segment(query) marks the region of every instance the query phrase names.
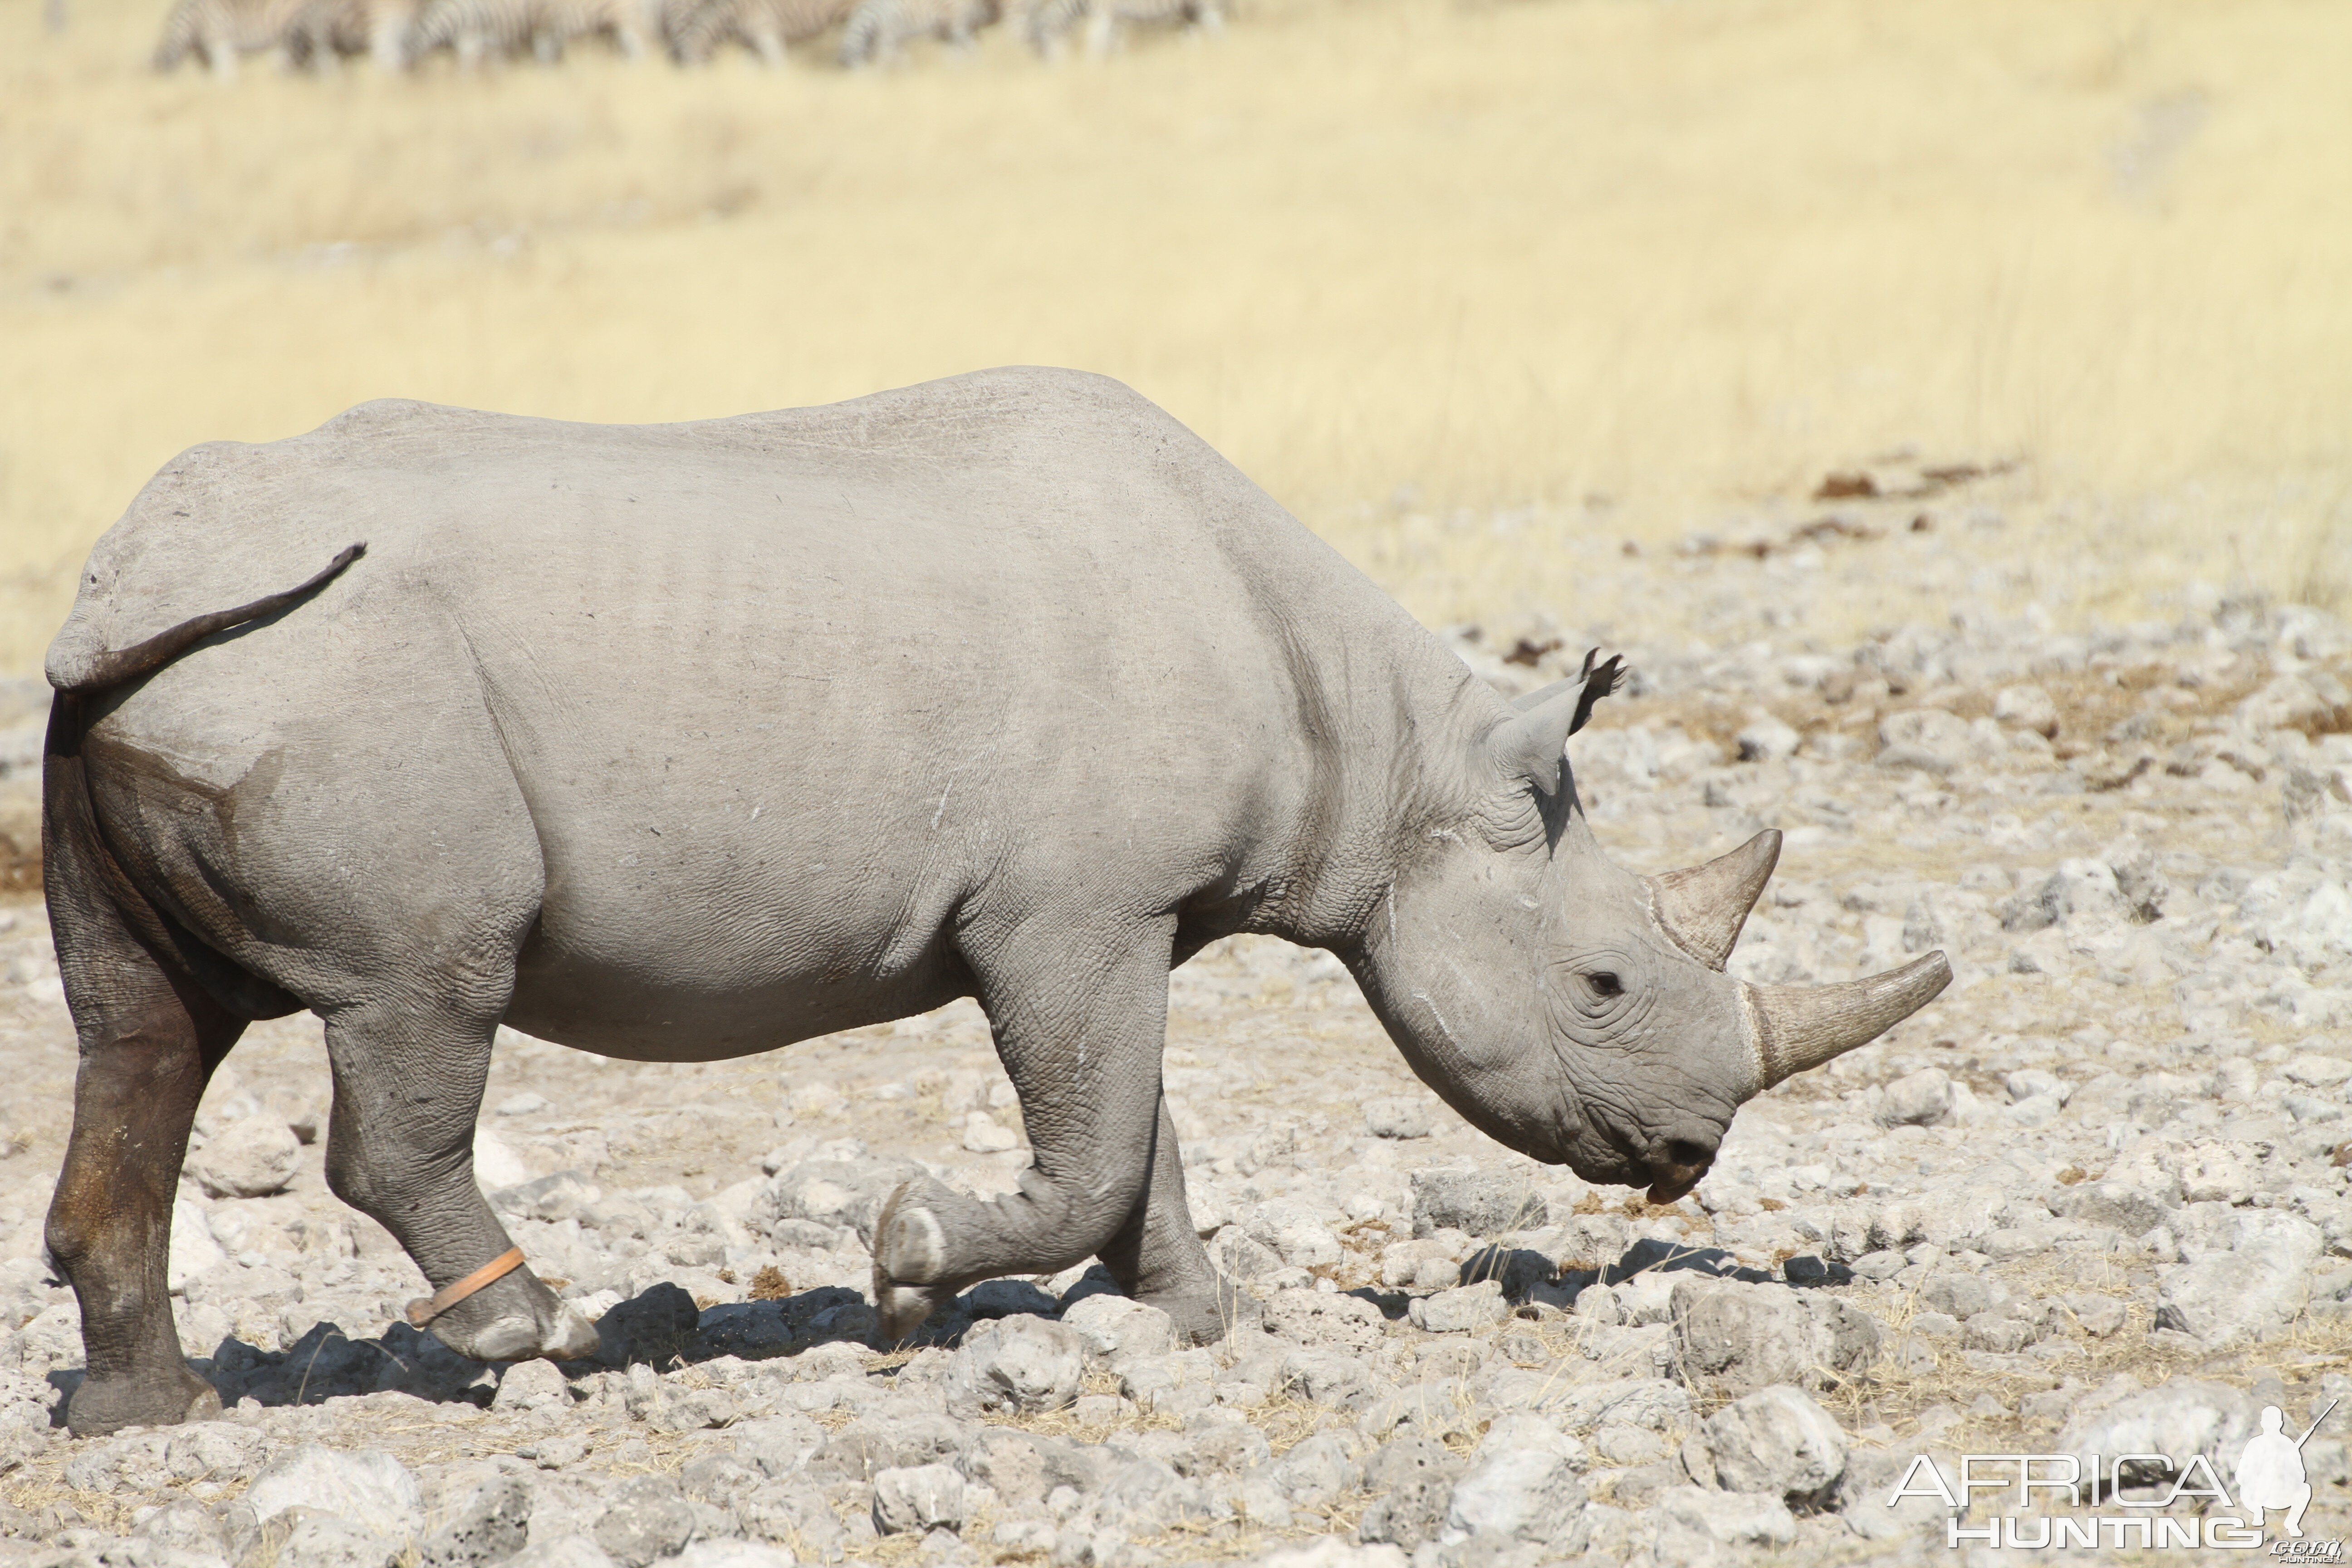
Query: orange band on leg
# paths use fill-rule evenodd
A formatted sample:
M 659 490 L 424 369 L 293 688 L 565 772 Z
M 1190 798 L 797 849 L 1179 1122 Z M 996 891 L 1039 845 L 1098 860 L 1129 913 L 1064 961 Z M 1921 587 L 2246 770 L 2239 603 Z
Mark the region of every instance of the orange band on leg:
M 524 1253 L 518 1246 L 479 1268 L 429 1297 L 415 1299 L 407 1304 L 404 1314 L 409 1323 L 420 1329 L 452 1307 L 524 1264 Z

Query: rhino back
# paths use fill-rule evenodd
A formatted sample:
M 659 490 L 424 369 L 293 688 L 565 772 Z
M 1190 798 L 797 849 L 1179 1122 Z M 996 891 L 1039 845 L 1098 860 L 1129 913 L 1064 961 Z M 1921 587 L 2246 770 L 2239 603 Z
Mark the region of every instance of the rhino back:
M 751 998 L 772 1011 L 820 994 L 859 1014 L 885 989 L 931 1005 L 959 984 L 942 941 L 954 911 L 977 893 L 1037 909 L 1074 901 L 1160 910 L 1278 877 L 1345 727 L 1307 725 L 1328 649 L 1377 664 L 1383 637 L 1413 657 L 1418 627 L 1174 420 L 1117 384 L 1064 373 L 996 372 L 826 407 L 668 426 L 595 427 L 406 405 L 368 405 L 308 436 L 264 447 L 202 448 L 155 484 L 95 552 L 76 619 L 116 645 L 302 574 L 354 538 L 369 556 L 312 605 L 200 647 L 126 701 L 110 724 L 185 761 L 226 728 L 287 767 L 334 766 L 339 711 L 288 698 L 285 673 L 326 660 L 358 668 L 423 641 L 448 647 L 495 729 L 499 753 L 451 755 L 446 766 L 509 768 L 535 829 L 546 887 L 517 1005 L 559 1039 L 652 988 L 644 1025 Z

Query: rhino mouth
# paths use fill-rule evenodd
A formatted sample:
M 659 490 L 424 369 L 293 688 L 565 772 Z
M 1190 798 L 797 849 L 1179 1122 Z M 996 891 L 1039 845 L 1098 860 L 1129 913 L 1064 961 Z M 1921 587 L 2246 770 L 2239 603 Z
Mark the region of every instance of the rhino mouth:
M 1691 1192 L 1711 1169 L 1716 1149 L 1686 1139 L 1671 1139 L 1663 1143 L 1646 1163 L 1652 1180 L 1646 1196 L 1653 1205 L 1673 1204 Z
M 1652 1168 L 1653 1181 L 1646 1193 L 1647 1200 L 1654 1205 L 1663 1205 L 1673 1204 L 1689 1194 L 1704 1177 L 1711 1167 L 1711 1160 L 1696 1164 L 1654 1164 Z

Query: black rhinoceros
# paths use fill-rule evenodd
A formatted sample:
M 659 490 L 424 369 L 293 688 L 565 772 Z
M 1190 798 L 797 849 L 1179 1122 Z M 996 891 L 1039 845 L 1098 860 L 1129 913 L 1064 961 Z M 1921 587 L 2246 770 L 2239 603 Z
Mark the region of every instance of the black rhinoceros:
M 596 427 L 400 403 L 372 403 L 284 442 L 200 446 L 166 466 L 96 546 L 46 666 L 56 692 L 46 763 L 47 897 L 80 1050 L 74 1128 L 47 1237 L 81 1302 L 89 1369 L 68 1412 L 76 1433 L 183 1420 L 215 1399 L 181 1356 L 164 1282 L 171 1203 L 199 1093 L 247 1021 L 310 1008 L 323 1020 L 335 1082 L 327 1167 L 335 1192 L 386 1226 L 436 1288 L 432 1331 L 485 1360 L 587 1352 L 595 1331 L 515 1260 L 471 1171 L 471 1140 L 498 1025 L 615 1057 L 669 1061 L 730 1058 L 976 996 L 990 1018 L 1035 1153 L 1018 1194 L 986 1203 L 919 1182 L 894 1195 L 875 1237 L 877 1303 L 894 1333 L 984 1276 L 1056 1269 L 1091 1255 L 1196 1336 L 1215 1331 L 1220 1286 L 1192 1225 L 1160 1072 L 1169 969 L 1227 932 L 1265 931 L 1339 955 L 1418 1075 L 1498 1142 L 1597 1181 L 1687 1191 L 1746 1097 L 1881 1033 L 1947 983 L 1940 952 L 1879 978 L 1803 990 L 1737 984 L 1722 965 L 1778 854 L 1776 834 L 1695 869 L 1644 879 L 1606 860 L 1583 820 L 1562 751 L 1613 668 L 1507 704 L 1390 599 L 1171 416 L 1109 380 L 1020 368 L 964 376 L 828 406 L 664 426 Z

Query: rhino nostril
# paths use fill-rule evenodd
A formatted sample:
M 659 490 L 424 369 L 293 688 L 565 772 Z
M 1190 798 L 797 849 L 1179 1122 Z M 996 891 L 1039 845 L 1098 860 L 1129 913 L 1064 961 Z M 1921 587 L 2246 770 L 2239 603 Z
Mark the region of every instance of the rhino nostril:
M 1687 1140 L 1669 1140 L 1664 1149 L 1665 1159 L 1675 1166 L 1685 1169 L 1702 1166 L 1710 1162 L 1714 1152 L 1713 1149 Z

